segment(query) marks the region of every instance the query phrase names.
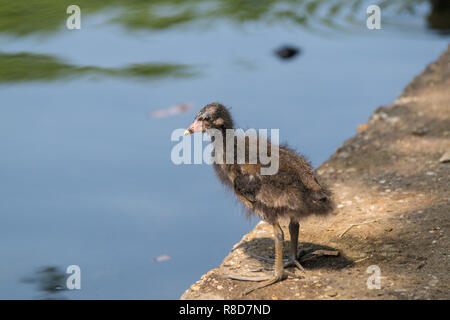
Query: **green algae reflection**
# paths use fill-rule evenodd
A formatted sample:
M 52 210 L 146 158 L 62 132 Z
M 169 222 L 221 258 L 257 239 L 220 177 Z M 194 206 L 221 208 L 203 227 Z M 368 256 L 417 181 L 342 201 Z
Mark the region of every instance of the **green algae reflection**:
M 119 24 L 128 29 L 149 30 L 159 30 L 201 21 L 215 22 L 219 20 L 226 19 L 235 23 L 258 21 L 275 23 L 284 22 L 294 23 L 300 27 L 310 29 L 312 25 L 334 28 L 352 25 L 365 26 L 365 8 L 371 4 L 377 4 L 382 8 L 383 16 L 387 18 L 384 23 L 397 20 L 400 15 L 419 16 L 424 14 L 419 8 L 429 4 L 429 15 L 425 17 L 429 28 L 444 33 L 448 33 L 450 26 L 448 21 L 450 6 L 448 0 L 377 0 L 373 1 L 355 0 L 204 0 L 80 0 L 74 2 L 70 0 L 30 0 L 22 1 L 0 0 L 0 33 L 18 36 L 39 33 L 52 33 L 64 28 L 67 17 L 66 10 L 69 5 L 75 4 L 81 7 L 82 16 L 98 13 L 106 13 L 110 23 Z
M 189 66 L 178 64 L 148 63 L 149 64 L 136 64 L 121 68 L 104 68 L 92 66 L 80 66 L 69 64 L 53 56 L 39 54 L 25 53 L 0 53 L 0 83 L 12 82 L 35 81 L 49 81 L 64 78 L 86 75 L 91 75 L 121 77 L 149 79 L 164 77 L 187 77 L 196 75 Z

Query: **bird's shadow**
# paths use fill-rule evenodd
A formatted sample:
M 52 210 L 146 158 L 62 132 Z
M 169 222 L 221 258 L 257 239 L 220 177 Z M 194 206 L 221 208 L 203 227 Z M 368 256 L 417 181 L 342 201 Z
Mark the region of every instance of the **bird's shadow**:
M 353 261 L 347 257 L 338 249 L 323 245 L 307 242 L 300 242 L 297 251 L 300 255 L 318 250 L 339 251 L 339 255 L 335 256 L 329 256 L 327 255 L 315 257 L 306 261 L 301 262 L 302 266 L 307 270 L 322 269 L 339 270 L 354 265 Z M 248 256 L 251 259 L 256 259 L 264 266 L 270 268 L 273 266 L 274 252 L 274 239 L 266 237 L 262 237 L 260 238 L 255 238 L 241 243 L 233 250 L 242 249 L 244 254 Z M 286 252 L 289 245 L 289 241 L 284 241 L 284 258 L 287 258 Z

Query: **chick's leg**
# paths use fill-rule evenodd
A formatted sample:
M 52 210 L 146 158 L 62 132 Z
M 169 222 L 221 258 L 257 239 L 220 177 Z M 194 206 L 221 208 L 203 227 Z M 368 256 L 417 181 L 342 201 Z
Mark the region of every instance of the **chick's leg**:
M 275 245 L 275 256 L 274 273 L 273 277 L 266 281 L 245 291 L 243 295 L 246 295 L 258 289 L 266 287 L 282 280 L 283 280 L 285 273 L 283 263 L 283 249 L 284 235 L 280 225 L 277 223 L 273 224 L 273 228 Z
M 304 271 L 304 269 L 302 265 L 297 261 L 297 249 L 298 245 L 299 227 L 299 223 L 295 221 L 291 220 L 289 225 L 290 239 L 290 243 L 288 255 L 290 261 L 286 264 L 285 263 L 284 268 L 294 266 L 298 268 L 299 270 Z

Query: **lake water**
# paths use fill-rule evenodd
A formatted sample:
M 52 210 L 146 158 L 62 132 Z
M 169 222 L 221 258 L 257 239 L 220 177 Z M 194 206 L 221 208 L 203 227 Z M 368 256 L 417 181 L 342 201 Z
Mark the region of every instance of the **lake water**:
M 338 146 L 355 133 L 357 125 L 365 123 L 375 108 L 394 101 L 409 81 L 447 48 L 448 36 L 428 29 L 425 22 L 429 3 L 419 1 L 414 15 L 403 14 L 395 16 L 379 30 L 367 30 L 365 23 L 365 3 L 353 13 L 361 22 L 348 23 L 337 15 L 344 28 L 340 29 L 311 18 L 313 28 L 289 20 L 241 17 L 235 12 L 219 14 L 206 21 L 194 17 L 184 23 L 155 28 L 142 23 L 140 15 L 130 24 L 113 22 L 111 18 L 129 19 L 128 11 L 149 9 L 134 1 L 136 7 L 97 5 L 85 14 L 81 0 L 82 30 L 65 29 L 66 12 L 52 7 L 46 13 L 44 0 L 36 15 L 44 14 L 43 18 L 24 22 L 19 15 L 8 14 L 9 23 L 0 26 L 0 93 L 0 299 L 64 298 L 76 299 L 176 299 L 205 272 L 219 265 L 234 244 L 259 221 L 246 219 L 232 195 L 221 186 L 209 165 L 174 165 L 170 159 L 172 130 L 189 126 L 198 109 L 210 102 L 219 101 L 230 107 L 237 125 L 244 128 L 279 128 L 281 139 L 308 156 L 315 167 L 326 160 Z M 184 74 L 126 76 L 126 66 L 156 62 L 188 66 Z M 81 268 L 81 290 L 57 290 L 65 285 L 65 270 L 71 264 Z M 193 108 L 181 114 L 165 118 L 153 118 L 150 113 L 180 103 L 192 103 Z M 272 52 L 284 43 L 298 46 L 302 51 L 299 56 L 287 61 L 281 60 Z M 175 0 L 159 8 L 164 14 L 185 8 Z M 197 10 L 226 6 L 221 0 L 207 4 L 199 2 Z M 58 59 L 43 67 L 37 55 Z M 0 15 L 11 9 L 7 2 L 0 1 Z M 77 69 L 83 66 L 97 67 L 86 74 Z M 169 254 L 171 259 L 157 262 L 153 258 Z M 51 71 L 64 65 L 61 72 Z M 26 51 L 26 56 L 15 56 Z

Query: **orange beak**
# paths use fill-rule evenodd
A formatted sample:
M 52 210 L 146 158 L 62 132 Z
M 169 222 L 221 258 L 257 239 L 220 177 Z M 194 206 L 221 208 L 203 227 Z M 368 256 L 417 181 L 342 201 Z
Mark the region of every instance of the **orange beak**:
M 204 126 L 202 121 L 195 120 L 184 133 L 184 135 L 188 135 L 197 132 L 203 132 L 204 130 Z

